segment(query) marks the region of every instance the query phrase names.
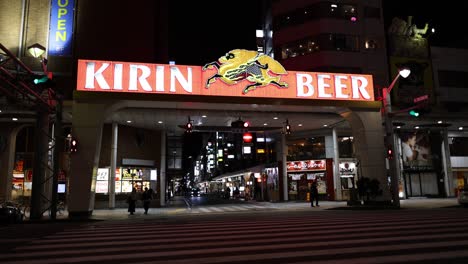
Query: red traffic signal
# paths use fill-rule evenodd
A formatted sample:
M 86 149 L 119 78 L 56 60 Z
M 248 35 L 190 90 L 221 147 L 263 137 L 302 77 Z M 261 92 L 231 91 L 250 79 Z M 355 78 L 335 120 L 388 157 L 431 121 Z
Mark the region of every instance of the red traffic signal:
M 389 159 L 393 159 L 393 150 L 391 146 L 388 146 L 387 149 L 387 158 Z
M 70 142 L 70 152 L 73 153 L 77 152 L 77 147 L 78 143 L 76 139 L 74 138 L 72 138 Z
M 191 133 L 193 128 L 193 126 L 191 122 L 188 122 L 186 125 L 186 131 L 184 132 L 188 133 Z

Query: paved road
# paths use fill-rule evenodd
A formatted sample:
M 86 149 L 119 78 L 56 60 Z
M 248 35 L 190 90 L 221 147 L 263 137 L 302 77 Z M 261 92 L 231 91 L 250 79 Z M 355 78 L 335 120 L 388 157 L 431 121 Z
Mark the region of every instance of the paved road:
M 65 225 L 42 236 L 25 237 L 0 255 L 0 263 L 201 263 L 284 263 L 328 263 L 332 264 L 393 263 L 468 263 L 468 210 L 464 208 L 439 208 L 437 209 L 414 209 L 361 211 L 339 210 L 262 211 L 254 214 L 247 212 L 243 214 L 208 214 L 201 217 L 192 215 L 181 215 L 169 219 L 140 217 L 133 219 L 105 221 Z

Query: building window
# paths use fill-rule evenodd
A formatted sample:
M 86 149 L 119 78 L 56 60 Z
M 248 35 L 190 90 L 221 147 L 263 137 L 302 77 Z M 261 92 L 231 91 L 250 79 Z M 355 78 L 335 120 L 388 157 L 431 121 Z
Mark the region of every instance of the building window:
M 353 141 L 354 143 L 353 137 L 339 137 L 338 139 L 339 157 L 342 158 L 353 158 L 355 155 L 354 150 L 354 146 Z
M 279 15 L 273 18 L 274 22 L 274 29 L 277 30 L 290 26 L 302 24 L 311 21 L 324 18 L 329 18 L 349 20 L 353 22 L 357 20 L 357 8 L 355 5 L 335 3 L 324 1 L 297 9 L 293 11 Z
M 167 168 L 170 169 L 182 169 L 182 138 L 180 137 L 168 137 L 167 140 L 167 154 L 166 152 Z
M 453 156 L 468 156 L 468 137 L 451 137 L 449 141 L 450 155 Z
M 440 86 L 451 87 L 457 87 L 459 88 L 468 87 L 468 72 L 456 71 L 449 71 L 440 70 L 438 73 L 439 84 Z
M 377 42 L 374 40 L 366 40 L 365 45 L 365 49 L 368 50 L 375 50 L 377 47 Z
M 288 143 L 288 153 L 287 160 L 298 160 L 317 159 L 321 159 L 325 158 L 325 137 L 312 137 L 310 138 L 302 138 L 293 140 Z
M 364 9 L 364 16 L 367 18 L 375 18 L 380 19 L 380 8 L 367 6 Z
M 351 52 L 355 52 L 359 51 L 359 39 L 357 36 L 340 34 L 319 34 L 321 35 L 313 36 L 308 38 L 293 42 L 285 44 L 281 49 L 282 59 L 306 55 L 323 50 L 344 51 Z

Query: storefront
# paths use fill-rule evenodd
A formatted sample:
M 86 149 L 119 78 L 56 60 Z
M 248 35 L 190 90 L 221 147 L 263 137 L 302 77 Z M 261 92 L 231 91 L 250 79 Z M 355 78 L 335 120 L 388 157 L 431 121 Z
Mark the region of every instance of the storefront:
M 317 181 L 317 187 L 320 199 L 325 200 L 334 200 L 333 179 L 333 173 L 332 169 L 333 163 L 332 159 L 323 159 L 321 160 L 287 161 L 288 191 L 289 199 L 303 201 L 308 200 L 308 196 L 312 182 Z
M 340 183 L 342 195 L 342 200 L 349 200 L 352 190 L 357 188 L 356 184 L 358 179 L 358 166 L 357 162 L 353 159 L 340 159 L 339 167 L 340 179 Z

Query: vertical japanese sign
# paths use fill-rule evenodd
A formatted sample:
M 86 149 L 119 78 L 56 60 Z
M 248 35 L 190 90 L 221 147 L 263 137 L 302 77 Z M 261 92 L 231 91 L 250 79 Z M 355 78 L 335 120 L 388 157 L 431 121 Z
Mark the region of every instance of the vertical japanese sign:
M 74 12 L 74 4 L 75 0 L 52 0 L 51 9 L 51 14 L 49 36 L 49 43 L 48 54 L 55 56 L 72 56 L 72 36 L 73 32 Z

